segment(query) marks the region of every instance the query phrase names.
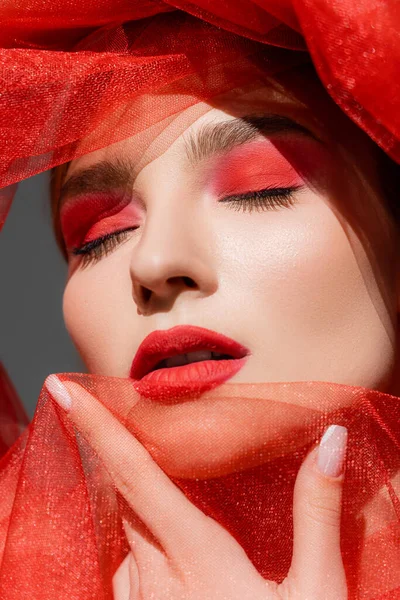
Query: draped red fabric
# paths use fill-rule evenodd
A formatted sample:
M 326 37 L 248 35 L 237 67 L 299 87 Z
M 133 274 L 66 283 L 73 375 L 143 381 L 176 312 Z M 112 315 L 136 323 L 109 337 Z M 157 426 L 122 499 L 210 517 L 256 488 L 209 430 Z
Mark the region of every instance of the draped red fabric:
M 18 395 L 2 363 L 0 363 L 0 456 L 3 456 L 6 452 L 18 438 L 28 425 L 29 419 Z
M 130 380 L 89 375 L 65 374 L 61 378 L 78 382 L 86 388 L 147 447 L 162 447 L 162 467 L 193 503 L 224 526 L 240 543 L 259 572 L 266 578 L 281 581 L 287 573 L 292 555 L 292 498 L 294 482 L 300 464 L 313 443 L 317 441 L 327 424 L 334 422 L 347 426 L 349 433 L 341 537 L 350 598 L 365 599 L 400 598 L 400 430 L 399 426 L 400 404 L 397 397 L 368 389 L 320 382 L 261 384 L 225 384 L 206 393 L 194 402 L 163 404 L 138 396 Z M 0 583 L 4 600 L 25 598 L 49 600 L 112 599 L 112 577 L 128 551 L 121 524 L 123 502 L 107 470 L 91 447 L 44 388 L 41 394 L 33 421 L 1 461 L 0 541 L 1 555 Z M 176 452 L 175 433 L 193 441 L 185 444 L 185 452 Z M 216 421 L 219 430 L 203 426 L 206 413 L 211 424 L 213 414 L 225 415 Z M 202 456 L 210 456 L 210 471 L 199 470 Z M 243 449 L 239 458 L 232 459 L 232 447 Z M 187 430 L 183 431 L 181 419 L 186 417 Z
M 303 53 L 307 49 L 326 88 L 339 106 L 387 152 L 395 159 L 399 160 L 400 117 L 396 106 L 400 86 L 397 75 L 400 53 L 398 41 L 399 9 L 397 2 L 373 2 L 352 3 L 346 0 L 312 2 L 296 1 L 185 2 L 135 1 L 129 3 L 122 0 L 110 6 L 108 2 L 86 2 L 83 8 L 74 3 L 6 3 L 1 6 L 0 71 L 4 84 L 0 100 L 0 131 L 1 153 L 0 186 L 4 187 L 90 151 L 114 142 L 162 120 L 179 110 L 178 100 L 149 106 L 144 121 L 139 110 L 140 99 L 173 84 L 193 85 L 193 73 L 210 75 L 202 88 L 194 90 L 203 99 L 212 97 L 235 83 L 234 68 L 225 73 L 222 65 L 229 63 L 233 67 L 245 39 L 257 40 L 267 48 L 279 46 Z M 191 22 L 177 11 L 156 17 L 176 7 L 201 18 Z M 160 31 L 171 31 L 172 25 L 181 36 L 158 35 Z M 246 55 L 259 51 L 257 47 L 246 44 Z M 216 60 L 220 66 L 218 74 L 209 70 Z M 222 28 L 227 32 L 205 26 L 206 21 Z M 286 54 L 281 53 L 281 69 L 285 68 Z M 128 32 L 122 22 L 134 21 Z M 200 45 L 202 49 L 200 62 L 197 50 Z
M 313 64 L 324 86 L 337 105 L 393 159 L 400 162 L 400 82 L 399 5 L 396 1 L 304 0 L 211 1 L 99 0 L 42 3 L 34 1 L 1 4 L 0 61 L 0 227 L 4 221 L 18 181 L 123 139 L 136 136 L 138 157 L 144 153 L 155 134 L 163 132 L 177 115 L 203 101 L 212 102 L 233 90 L 254 90 L 264 79 L 307 64 Z M 180 464 L 189 448 L 177 454 L 168 444 L 165 427 L 176 428 L 191 403 L 167 406 L 139 398 L 129 380 L 72 374 L 62 376 L 80 382 L 147 447 L 164 449 L 163 469 L 198 507 L 221 523 L 240 543 L 259 572 L 266 578 L 281 582 L 289 568 L 292 550 L 292 496 L 295 477 L 305 454 L 330 422 L 347 425 L 349 437 L 342 525 L 342 549 L 351 600 L 400 599 L 400 399 L 377 391 L 323 382 L 226 384 L 197 399 L 198 415 L 191 423 L 196 427 L 191 457 L 228 449 L 233 442 L 242 450 L 240 463 L 227 460 L 221 472 L 208 471 L 200 477 Z M 0 587 L 2 600 L 107 600 L 112 598 L 112 577 L 129 550 L 122 527 L 123 502 L 101 460 L 44 389 L 40 396 L 34 418 L 21 435 L 17 425 L 26 421 L 10 385 L 2 372 L 2 395 L 12 400 L 2 421 L 3 458 L 0 463 Z M 226 420 L 218 433 L 219 446 L 201 425 L 201 413 L 223 407 Z

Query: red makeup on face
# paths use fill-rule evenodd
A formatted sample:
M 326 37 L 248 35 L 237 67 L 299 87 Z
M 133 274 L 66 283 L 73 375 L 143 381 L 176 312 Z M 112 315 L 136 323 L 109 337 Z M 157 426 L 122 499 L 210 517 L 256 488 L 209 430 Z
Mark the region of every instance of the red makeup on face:
M 263 189 L 284 188 L 294 188 L 302 186 L 307 179 L 315 179 L 316 174 L 321 172 L 326 161 L 326 149 L 314 140 L 298 136 L 276 137 L 272 140 L 264 138 L 237 147 L 226 154 L 215 158 L 212 162 L 210 183 L 212 194 L 218 197 L 242 194 Z M 61 210 L 61 226 L 67 249 L 71 250 L 109 234 L 139 225 L 140 209 L 132 196 L 122 192 L 115 191 L 106 193 L 89 193 L 66 201 Z
M 139 218 L 139 211 L 131 197 L 110 193 L 105 194 L 97 193 L 83 195 L 67 201 L 61 210 L 60 218 L 62 231 L 67 249 L 71 250 L 105 235 L 119 230 L 137 225 Z
M 270 188 L 285 188 L 304 186 L 305 180 L 313 178 L 313 174 L 319 170 L 325 161 L 325 150 L 312 140 L 292 137 L 287 139 L 277 138 L 273 140 L 265 139 L 255 141 L 234 149 L 214 162 L 211 178 L 211 189 L 213 194 L 217 196 L 227 196 Z

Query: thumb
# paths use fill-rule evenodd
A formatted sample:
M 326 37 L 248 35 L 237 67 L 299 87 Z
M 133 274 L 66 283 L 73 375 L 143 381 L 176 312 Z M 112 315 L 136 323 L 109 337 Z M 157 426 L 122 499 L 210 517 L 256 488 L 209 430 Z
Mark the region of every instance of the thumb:
M 293 509 L 294 536 L 293 541 L 293 557 L 289 577 L 300 598 L 324 600 L 345 600 L 347 596 L 346 580 L 340 547 L 340 529 L 342 490 L 347 439 L 347 428 L 337 425 L 331 425 L 325 432 L 318 446 L 307 456 L 300 469 L 295 483 Z

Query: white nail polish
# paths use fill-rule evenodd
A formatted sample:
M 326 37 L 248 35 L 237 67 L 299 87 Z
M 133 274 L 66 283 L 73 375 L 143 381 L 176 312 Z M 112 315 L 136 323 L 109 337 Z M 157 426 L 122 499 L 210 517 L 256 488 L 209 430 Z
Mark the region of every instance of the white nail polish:
M 329 477 L 339 477 L 343 472 L 346 449 L 347 441 L 347 431 L 346 427 L 336 425 L 332 425 L 328 427 L 320 441 L 318 452 L 317 465 L 321 473 Z
M 49 392 L 54 399 L 67 413 L 70 409 L 72 404 L 72 399 L 67 389 L 56 375 L 52 374 L 53 375 L 48 376 L 45 382 L 46 387 Z

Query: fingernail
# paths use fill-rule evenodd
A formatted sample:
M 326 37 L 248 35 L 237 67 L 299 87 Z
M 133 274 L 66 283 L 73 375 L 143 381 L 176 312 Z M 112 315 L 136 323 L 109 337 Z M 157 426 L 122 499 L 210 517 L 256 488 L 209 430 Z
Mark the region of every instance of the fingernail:
M 317 464 L 318 468 L 323 475 L 330 477 L 338 477 L 343 473 L 347 441 L 347 428 L 339 425 L 331 425 L 326 430 L 320 442 L 318 452 Z
M 66 388 L 60 380 L 56 375 L 52 374 L 53 375 L 48 376 L 45 382 L 46 387 L 49 392 L 54 399 L 67 413 L 70 409 L 72 404 L 72 399 L 69 393 Z

